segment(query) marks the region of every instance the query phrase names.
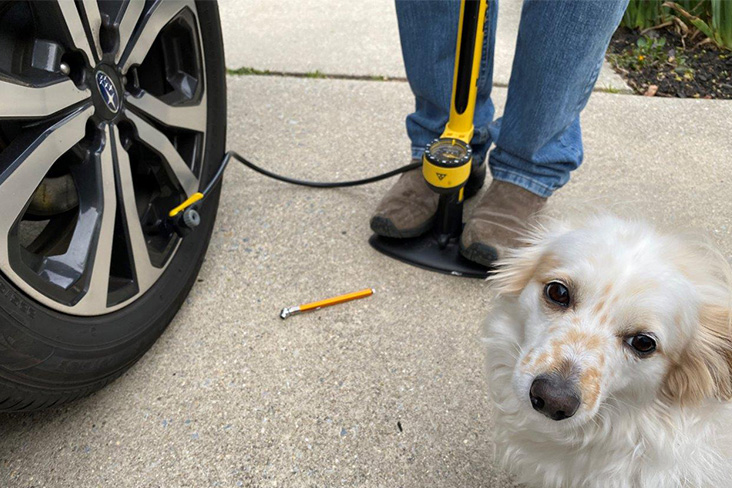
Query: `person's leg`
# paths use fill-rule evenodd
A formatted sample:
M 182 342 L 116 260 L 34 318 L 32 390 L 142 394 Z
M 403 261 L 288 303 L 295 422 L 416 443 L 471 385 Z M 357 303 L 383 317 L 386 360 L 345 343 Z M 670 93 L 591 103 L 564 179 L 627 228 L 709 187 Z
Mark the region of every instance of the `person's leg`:
M 396 0 L 396 6 L 401 44 L 405 68 L 410 87 L 415 96 L 416 103 L 415 112 L 407 116 L 406 125 L 412 148 L 412 157 L 420 160 L 427 144 L 441 135 L 449 118 L 460 2 L 455 0 Z M 494 109 L 490 96 L 492 84 L 493 56 L 498 2 L 489 1 L 484 30 L 484 42 L 478 84 L 478 92 L 474 125 L 478 128 L 487 129 L 493 119 Z M 487 148 L 473 147 L 476 157 L 481 161 Z
M 460 2 L 455 0 L 396 0 L 396 9 L 403 57 L 408 80 L 415 97 L 415 111 L 406 118 L 407 133 L 410 139 L 413 159 L 421 160 L 424 149 L 429 142 L 440 136 L 449 118 Z M 371 227 L 378 234 L 393 237 L 413 237 L 430 229 L 437 207 L 438 195 L 428 188 L 419 169 L 404 174 L 381 201 L 371 221 Z M 490 97 L 492 82 L 492 65 L 497 9 L 496 0 L 490 0 L 485 24 L 483 52 L 479 77 L 475 119 L 476 133 L 473 146 L 476 165 L 483 161 L 490 142 L 488 127 L 493 119 L 494 109 Z M 484 165 L 476 174 L 486 170 Z
M 599 74 L 610 39 L 622 16 L 628 0 L 525 0 L 522 11 L 520 27 L 504 116 L 490 125 L 490 135 L 496 146 L 490 153 L 489 164 L 494 181 L 473 213 L 461 238 L 465 256 L 487 265 L 501 255 L 501 250 L 514 244 L 522 223 L 542 207 L 547 197 L 567 183 L 571 172 L 582 164 L 583 152 L 579 115 L 586 104 Z

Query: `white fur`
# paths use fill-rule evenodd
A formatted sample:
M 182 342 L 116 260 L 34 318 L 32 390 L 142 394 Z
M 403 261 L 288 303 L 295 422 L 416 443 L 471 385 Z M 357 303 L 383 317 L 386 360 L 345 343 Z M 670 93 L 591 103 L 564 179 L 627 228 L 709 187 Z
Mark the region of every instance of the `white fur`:
M 672 359 L 693 341 L 698 331 L 699 309 L 706 301 L 729 306 L 729 284 L 718 270 L 730 268 L 703 245 L 690 244 L 686 238 L 656 232 L 647 224 L 609 216 L 593 217 L 576 226 L 558 222 L 536 229 L 523 246 L 501 262 L 495 279 L 498 292 L 484 329 L 490 392 L 494 403 L 496 455 L 518 481 L 530 487 L 563 488 L 607 488 L 732 487 L 732 409 L 729 403 L 710 398 L 691 406 L 663 398 L 662 389 Z M 534 376 L 542 372 L 541 365 L 530 365 L 553 344 L 561 344 L 561 355 L 582 372 L 595 368 L 600 371 L 598 400 L 591 406 L 584 402 L 572 418 L 556 422 L 533 410 L 527 393 Z M 506 292 L 507 283 L 517 279 L 523 265 L 541 263 L 549 254 L 560 263 L 557 273 L 572 280 L 581 298 L 574 310 L 550 312 L 544 303 L 543 284 L 535 275 L 519 292 Z M 660 351 L 647 358 L 637 358 L 617 334 L 629 327 L 652 330 L 658 337 Z M 598 339 L 603 346 L 592 350 L 583 350 L 582 344 L 561 343 L 569 329 Z M 604 324 L 598 322 L 596 306 L 609 286 L 615 299 Z M 642 283 L 653 284 L 644 292 Z

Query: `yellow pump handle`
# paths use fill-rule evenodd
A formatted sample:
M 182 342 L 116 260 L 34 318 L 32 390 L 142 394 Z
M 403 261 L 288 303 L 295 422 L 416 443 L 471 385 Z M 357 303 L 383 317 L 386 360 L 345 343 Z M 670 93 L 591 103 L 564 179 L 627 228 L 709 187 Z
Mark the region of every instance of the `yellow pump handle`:
M 477 84 L 480 68 L 484 35 L 484 28 L 487 6 L 487 0 L 479 0 L 478 21 L 472 63 L 470 86 L 467 107 L 461 114 L 456 111 L 456 94 L 458 87 L 458 70 L 462 39 L 462 33 L 465 14 L 466 0 L 461 0 L 460 20 L 459 20 L 454 73 L 449 120 L 441 137 L 459 139 L 467 143 L 472 139 L 474 128 L 473 122 L 477 95 Z

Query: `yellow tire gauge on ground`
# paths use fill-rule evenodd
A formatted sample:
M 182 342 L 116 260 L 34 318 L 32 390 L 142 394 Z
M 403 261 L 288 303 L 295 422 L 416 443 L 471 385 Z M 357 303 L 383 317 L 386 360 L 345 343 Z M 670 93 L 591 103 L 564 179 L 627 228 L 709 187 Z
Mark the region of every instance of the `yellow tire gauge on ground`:
M 369 288 L 363 290 L 326 299 L 297 306 L 283 308 L 280 314 L 281 319 L 285 319 L 291 316 L 305 312 L 312 311 L 338 304 L 370 296 L 374 293 L 373 289 Z

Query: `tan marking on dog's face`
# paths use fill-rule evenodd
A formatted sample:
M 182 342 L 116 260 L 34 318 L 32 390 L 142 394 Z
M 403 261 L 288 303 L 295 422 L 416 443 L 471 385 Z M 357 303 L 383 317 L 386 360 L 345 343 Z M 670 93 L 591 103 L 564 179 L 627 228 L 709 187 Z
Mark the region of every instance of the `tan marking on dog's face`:
M 567 332 L 563 337 L 561 341 L 562 345 L 569 344 L 578 343 L 585 339 L 585 333 L 576 328 L 571 328 Z
M 552 366 L 560 362 L 563 358 L 562 345 L 561 341 L 556 341 L 552 341 L 551 346 L 550 360 L 549 365 Z
M 601 293 L 601 297 L 605 300 L 607 300 L 611 293 L 613 287 L 612 283 L 608 283 L 603 289 Z
M 582 347 L 583 350 L 590 351 L 600 350 L 603 345 L 603 340 L 597 335 L 588 333 L 579 329 L 575 328 L 569 330 L 561 342 L 562 345 L 574 345 Z
M 609 324 L 609 316 L 607 311 L 606 311 L 599 317 L 598 322 L 601 325 L 605 325 Z
M 544 351 L 536 355 L 536 351 L 529 353 L 525 356 L 522 362 L 522 369 L 529 373 L 533 374 L 537 374 L 546 368 L 550 362 L 550 352 Z
M 569 360 L 565 358 L 561 360 L 558 364 L 556 364 L 551 368 L 551 372 L 555 372 L 566 378 L 570 377 L 573 372 L 573 363 Z
M 572 328 L 559 338 L 553 340 L 549 343 L 549 347 L 540 353 L 536 357 L 531 363 L 533 372 L 539 372 L 562 371 L 567 368 L 566 363 L 565 349 L 570 346 L 576 349 L 580 349 L 586 352 L 591 352 L 599 356 L 604 345 L 604 341 L 600 336 L 587 333 L 577 328 Z
M 600 386 L 601 374 L 600 369 L 593 367 L 579 373 L 579 382 L 581 394 L 583 401 L 589 410 L 594 408 L 600 393 Z
M 535 365 L 538 368 L 543 368 L 547 366 L 550 362 L 550 354 L 546 351 L 542 353 L 536 358 Z
M 549 344 L 548 348 L 541 351 L 536 350 L 527 355 L 525 359 L 528 367 L 524 368 L 527 372 L 536 375 L 550 370 L 557 369 L 557 365 L 563 360 L 563 356 L 560 343 L 553 339 Z
M 554 373 L 559 374 L 566 378 L 575 378 L 585 408 L 591 410 L 597 405 L 601 389 L 602 373 L 607 361 L 605 351 L 607 340 L 601 335 L 583 330 L 579 327 L 571 327 L 559 337 L 551 339 L 544 350 L 537 354 L 530 363 L 530 373 L 535 376 Z M 566 355 L 573 350 L 588 354 L 592 359 L 576 363 Z

